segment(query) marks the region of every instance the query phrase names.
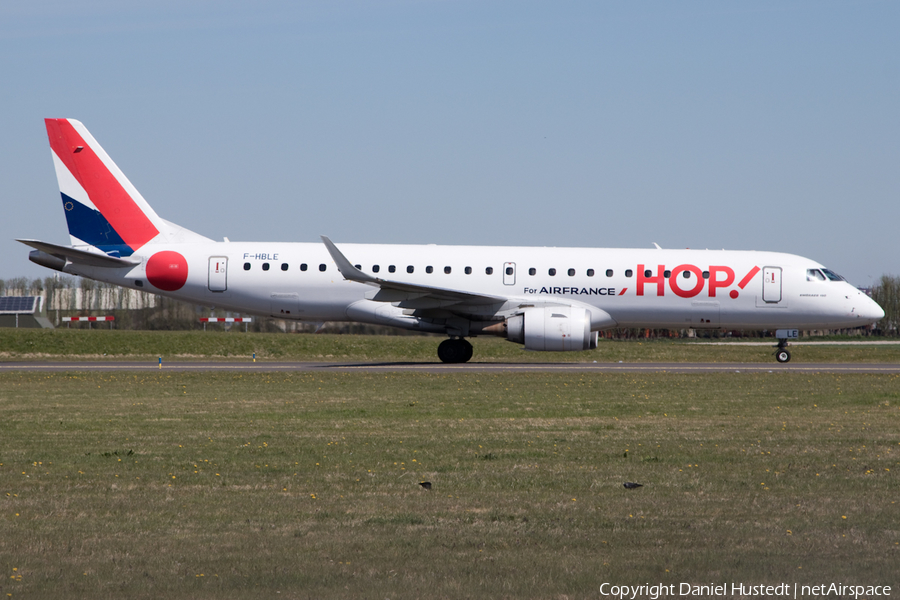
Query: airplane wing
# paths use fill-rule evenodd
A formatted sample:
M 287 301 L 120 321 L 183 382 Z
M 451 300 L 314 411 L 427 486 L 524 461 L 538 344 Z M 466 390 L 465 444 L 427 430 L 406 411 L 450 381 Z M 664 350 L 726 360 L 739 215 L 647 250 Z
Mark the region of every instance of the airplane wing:
M 410 307 L 414 305 L 449 306 L 455 304 L 477 305 L 482 304 L 494 304 L 506 302 L 508 297 L 479 294 L 458 290 L 410 284 L 387 280 L 367 274 L 356 268 L 343 254 L 327 236 L 320 236 L 341 273 L 345 279 L 362 283 L 378 288 L 377 292 L 369 299 L 385 302 L 400 302 Z
M 96 267 L 117 268 L 131 268 L 141 262 L 78 249 L 35 240 L 17 239 L 17 241 L 50 255 L 73 263 Z

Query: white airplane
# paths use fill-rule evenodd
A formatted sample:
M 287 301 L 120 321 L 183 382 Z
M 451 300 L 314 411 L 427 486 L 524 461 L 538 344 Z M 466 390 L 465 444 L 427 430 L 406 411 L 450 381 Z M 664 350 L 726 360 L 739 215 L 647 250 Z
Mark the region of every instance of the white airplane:
M 467 362 L 474 352 L 466 338 L 495 334 L 536 351 L 579 351 L 596 348 L 599 331 L 615 327 L 780 330 L 776 360 L 790 361 L 787 342 L 800 329 L 854 328 L 871 324 L 885 316 L 879 305 L 822 264 L 791 254 L 746 251 L 408 245 L 336 244 L 323 235 L 320 243 L 217 242 L 160 218 L 81 123 L 71 119 L 45 119 L 71 241 L 70 247 L 34 240 L 17 240 L 33 248 L 29 260 L 51 269 L 207 306 L 297 321 L 353 321 L 449 335 L 437 348 L 442 362 Z

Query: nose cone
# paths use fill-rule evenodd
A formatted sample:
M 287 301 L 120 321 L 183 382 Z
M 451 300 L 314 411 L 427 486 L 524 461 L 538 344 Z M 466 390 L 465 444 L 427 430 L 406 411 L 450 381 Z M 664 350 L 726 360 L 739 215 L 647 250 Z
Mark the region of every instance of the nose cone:
M 866 294 L 859 290 L 855 290 L 855 294 L 847 296 L 852 308 L 851 314 L 860 322 L 858 326 L 866 325 L 874 323 L 882 319 L 886 315 L 881 306 Z
M 858 310 L 861 319 L 863 319 L 869 323 L 874 323 L 882 319 L 885 315 L 884 310 L 875 301 L 865 295 L 864 297 L 866 301 Z

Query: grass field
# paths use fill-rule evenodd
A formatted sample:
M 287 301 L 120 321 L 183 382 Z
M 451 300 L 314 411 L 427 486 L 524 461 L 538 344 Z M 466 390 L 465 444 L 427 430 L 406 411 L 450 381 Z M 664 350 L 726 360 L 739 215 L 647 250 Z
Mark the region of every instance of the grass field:
M 820 375 L 727 373 L 710 375 L 543 374 L 451 375 L 151 373 L 134 375 L 0 373 L 0 598 L 58 598 L 595 598 L 601 583 L 844 583 L 897 585 L 900 548 L 900 377 L 892 375 Z M 624 490 L 624 481 L 643 482 L 642 489 Z
M 139 360 L 211 358 L 217 359 L 251 358 L 255 352 L 259 360 L 328 361 L 437 361 L 436 349 L 442 338 L 437 336 L 387 336 L 244 333 L 215 331 L 201 332 L 162 332 L 68 329 L 46 330 L 0 329 L 0 361 L 49 358 L 64 358 L 68 360 L 127 359 Z M 598 349 L 584 352 L 526 352 L 519 345 L 494 337 L 480 337 L 473 340 L 476 362 L 774 362 L 773 349 L 765 346 L 703 345 L 703 340 L 612 341 L 602 340 Z M 878 346 L 856 345 L 852 346 L 792 346 L 793 361 L 810 363 L 829 362 L 900 362 L 900 345 Z

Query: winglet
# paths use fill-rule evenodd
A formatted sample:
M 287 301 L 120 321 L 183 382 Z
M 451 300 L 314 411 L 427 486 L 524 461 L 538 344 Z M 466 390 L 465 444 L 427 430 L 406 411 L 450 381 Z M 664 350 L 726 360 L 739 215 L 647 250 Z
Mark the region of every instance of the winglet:
M 332 241 L 328 237 L 323 235 L 321 238 L 333 260 L 335 261 L 339 270 L 346 280 L 378 285 L 380 283 L 379 279 L 365 273 L 353 266 L 347 258 L 340 252 Z

